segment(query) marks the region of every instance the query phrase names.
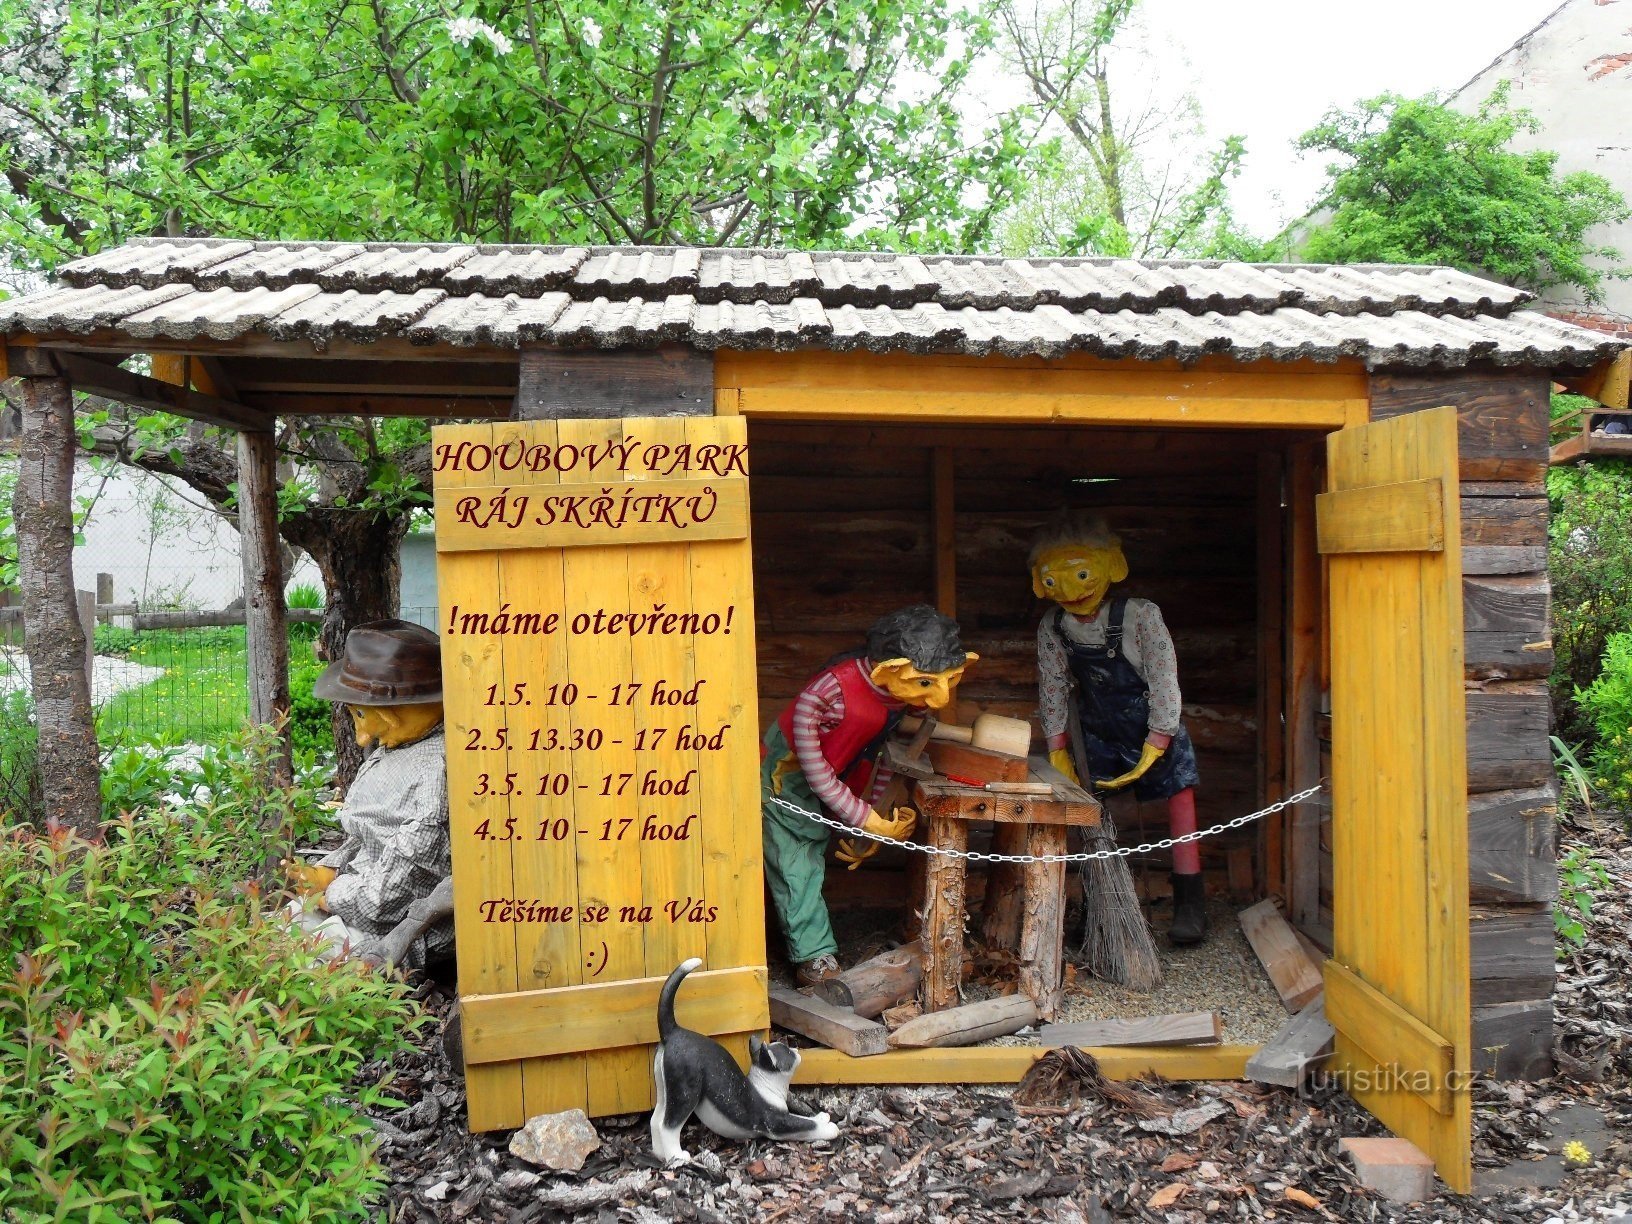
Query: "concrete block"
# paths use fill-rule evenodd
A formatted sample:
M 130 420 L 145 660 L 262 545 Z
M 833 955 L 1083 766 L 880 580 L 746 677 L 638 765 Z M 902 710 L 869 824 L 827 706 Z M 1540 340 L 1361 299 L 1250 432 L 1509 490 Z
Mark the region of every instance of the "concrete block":
M 1342 1138 L 1339 1151 L 1347 1154 L 1355 1165 L 1360 1183 L 1392 1202 L 1403 1204 L 1423 1201 L 1433 1197 L 1435 1176 L 1432 1161 L 1417 1147 L 1402 1138 Z

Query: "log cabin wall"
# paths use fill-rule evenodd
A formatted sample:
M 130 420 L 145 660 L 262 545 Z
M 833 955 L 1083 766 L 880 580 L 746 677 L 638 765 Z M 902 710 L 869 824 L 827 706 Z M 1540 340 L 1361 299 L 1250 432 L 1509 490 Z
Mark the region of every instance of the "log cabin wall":
M 1556 893 L 1554 845 L 1557 792 L 1549 742 L 1550 712 L 1547 681 L 1553 662 L 1548 630 L 1550 589 L 1546 567 L 1549 380 L 1543 373 L 1506 370 L 1452 374 L 1378 373 L 1371 380 L 1372 419 L 1453 403 L 1459 410 L 1462 544 L 1468 739 L 1472 1045 L 1476 1066 L 1504 1077 L 1538 1077 L 1551 1071 L 1555 934 L 1550 905 Z
M 1070 428 L 884 426 L 750 422 L 751 499 L 762 725 L 775 716 L 831 654 L 860 644 L 872 619 L 906 602 L 936 602 L 935 451 L 951 466 L 955 611 L 967 646 L 981 655 L 959 692 L 962 703 L 1027 718 L 1036 712 L 1035 631 L 1045 604 L 1031 594 L 1026 558 L 1032 532 L 1060 505 L 1099 508 L 1122 537 L 1132 575 L 1118 590 L 1158 602 L 1175 640 L 1188 725 L 1196 742 L 1202 779 L 1198 795 L 1202 823 L 1252 810 L 1258 797 L 1256 506 L 1259 453 L 1280 453 L 1286 437 L 1261 431 L 1121 430 Z M 1120 826 L 1156 837 L 1165 831 L 1164 804 L 1116 812 Z M 1211 838 L 1203 844 L 1206 865 L 1215 881 L 1225 879 L 1225 847 Z M 1156 887 L 1165 884 L 1166 858 L 1162 855 Z M 1230 844 L 1255 845 L 1251 831 Z

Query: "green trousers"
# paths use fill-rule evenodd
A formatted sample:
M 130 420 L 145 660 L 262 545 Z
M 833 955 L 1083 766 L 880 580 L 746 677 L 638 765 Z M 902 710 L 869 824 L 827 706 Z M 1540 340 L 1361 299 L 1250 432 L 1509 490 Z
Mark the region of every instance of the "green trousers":
M 774 796 L 809 812 L 822 813 L 821 803 L 813 794 L 803 773 L 797 770 L 781 774 L 780 794 L 774 790 L 778 764 L 792 753 L 779 725 L 774 723 L 765 737 L 761 776 L 763 847 L 766 880 L 791 960 L 801 964 L 824 955 L 836 955 L 837 947 L 822 890 L 825 874 L 825 853 L 831 829 L 801 813 L 789 811 L 770 801 Z

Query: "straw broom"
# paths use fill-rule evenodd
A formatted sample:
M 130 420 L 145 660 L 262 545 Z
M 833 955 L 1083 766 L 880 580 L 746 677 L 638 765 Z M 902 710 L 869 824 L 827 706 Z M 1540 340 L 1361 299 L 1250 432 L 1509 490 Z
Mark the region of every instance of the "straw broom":
M 1162 975 L 1152 933 L 1142 910 L 1126 857 L 1086 860 L 1081 876 L 1084 890 L 1084 925 L 1082 941 L 1076 959 L 1093 975 L 1138 991 L 1150 991 L 1160 984 Z M 1087 782 L 1090 778 L 1074 692 L 1068 724 L 1072 755 L 1079 778 Z M 1108 811 L 1102 810 L 1099 826 L 1086 829 L 1086 847 L 1090 852 L 1116 849 L 1115 830 Z

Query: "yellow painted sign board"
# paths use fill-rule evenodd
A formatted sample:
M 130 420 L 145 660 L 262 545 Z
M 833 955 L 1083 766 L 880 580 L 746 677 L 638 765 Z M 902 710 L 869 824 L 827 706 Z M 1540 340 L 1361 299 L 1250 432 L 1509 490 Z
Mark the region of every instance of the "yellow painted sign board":
M 457 943 L 471 1128 L 480 1131 L 519 1126 L 529 1115 L 575 1107 L 597 1116 L 649 1109 L 656 996 L 662 980 L 682 959 L 702 957 L 705 974 L 681 996 L 677 1018 L 745 1055 L 746 1035 L 767 1026 L 757 747 L 757 706 L 744 420 L 697 417 L 438 426 L 432 437 Z

